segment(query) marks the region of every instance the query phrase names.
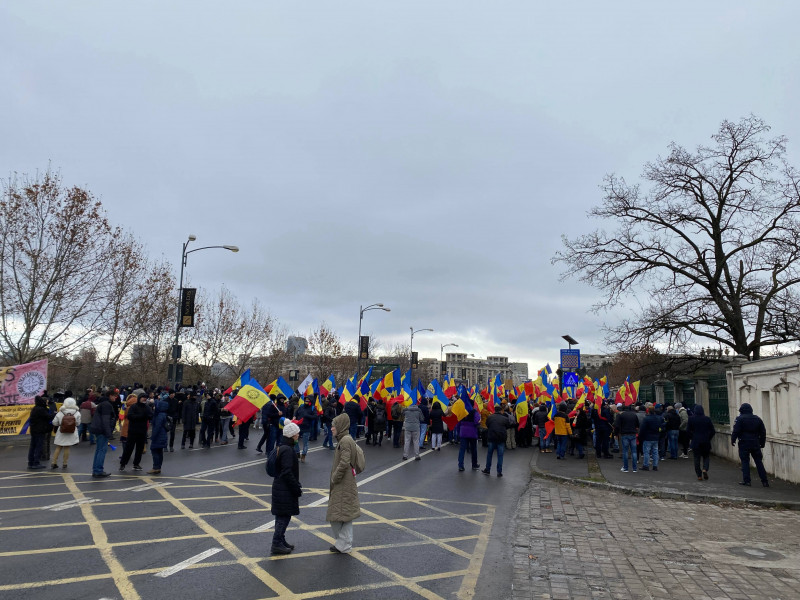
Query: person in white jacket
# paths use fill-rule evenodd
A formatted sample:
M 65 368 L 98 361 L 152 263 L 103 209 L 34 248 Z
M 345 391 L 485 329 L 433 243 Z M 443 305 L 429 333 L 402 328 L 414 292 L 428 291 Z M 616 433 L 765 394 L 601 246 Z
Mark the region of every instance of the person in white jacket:
M 81 414 L 76 402 L 73 398 L 67 398 L 53 419 L 52 424 L 57 427 L 54 443 L 56 447 L 52 460 L 51 468 L 57 468 L 59 455 L 63 452 L 63 469 L 67 468 L 71 446 L 75 445 L 79 443 L 79 427 L 81 423 Z M 65 428 L 73 430 L 70 432 L 63 432 L 61 427 L 66 415 L 70 415 L 75 421 L 73 426 Z

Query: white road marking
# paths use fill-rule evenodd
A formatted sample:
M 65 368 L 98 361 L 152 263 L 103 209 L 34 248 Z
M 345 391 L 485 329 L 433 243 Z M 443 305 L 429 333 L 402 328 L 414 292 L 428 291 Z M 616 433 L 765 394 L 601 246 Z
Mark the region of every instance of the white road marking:
M 139 492 L 147 490 L 154 489 L 160 487 L 165 487 L 173 484 L 169 482 L 164 482 L 161 483 L 144 484 L 127 488 L 120 489 L 116 491 L 126 491 Z
M 59 511 L 68 509 L 76 507 L 82 504 L 90 503 L 100 501 L 97 499 L 86 498 L 78 500 L 73 500 L 43 507 L 41 508 L 44 510 Z
M 8 476 L 2 477 L 0 477 L 1 480 L 13 479 L 31 476 L 36 474 L 38 473 L 29 472 L 31 473 L 25 473 Z
M 407 460 L 386 469 L 367 478 L 357 482 L 357 487 L 364 485 L 386 474 L 415 461 L 411 460 Z M 300 508 L 310 508 L 319 506 L 325 504 L 330 497 L 326 495 L 311 503 Z M 255 528 L 251 532 L 264 532 L 274 527 L 275 521 L 273 520 Z M 434 451 L 432 449 L 420 454 L 421 457 Z
M 155 574 L 156 577 L 166 578 L 182 570 L 187 567 L 197 563 L 224 550 L 219 547 L 216 548 L 212 548 L 179 563 L 174 566 Z

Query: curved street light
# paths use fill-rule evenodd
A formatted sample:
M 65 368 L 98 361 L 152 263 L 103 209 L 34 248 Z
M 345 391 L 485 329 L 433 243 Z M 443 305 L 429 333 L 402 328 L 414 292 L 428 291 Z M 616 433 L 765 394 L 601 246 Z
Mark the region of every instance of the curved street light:
M 447 343 L 449 344 L 444 344 L 440 346 L 440 363 L 442 362 L 443 350 L 444 348 L 449 347 L 459 347 L 459 345 L 454 343 Z
M 188 254 L 199 251 L 209 249 L 224 249 L 236 253 L 240 250 L 236 245 L 218 245 L 202 247 L 187 251 L 189 244 L 197 239 L 196 235 L 190 233 L 187 239 L 182 246 L 182 253 L 178 295 L 178 306 L 177 323 L 172 355 L 173 357 L 171 387 L 173 390 L 177 385 L 177 369 L 179 353 L 178 352 L 179 336 L 181 325 L 181 305 L 183 285 L 184 270 L 187 264 Z
M 416 330 L 412 327 L 410 327 L 411 334 L 410 357 L 410 363 L 409 363 L 411 375 L 411 383 L 413 386 L 413 341 L 415 333 L 424 332 L 433 332 L 434 330 L 430 328 L 424 328 Z
M 383 303 L 377 303 L 366 306 L 360 306 L 359 328 L 358 335 L 358 342 L 356 347 L 357 351 L 357 372 L 360 377 L 361 350 L 360 346 L 363 316 L 364 312 L 371 310 L 381 310 L 387 312 L 391 312 L 390 308 L 385 307 Z

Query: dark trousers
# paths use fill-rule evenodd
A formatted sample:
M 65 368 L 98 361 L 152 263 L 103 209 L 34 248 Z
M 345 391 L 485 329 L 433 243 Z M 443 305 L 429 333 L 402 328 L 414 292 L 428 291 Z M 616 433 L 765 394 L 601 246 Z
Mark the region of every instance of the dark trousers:
M 369 432 L 367 436 L 367 441 L 376 444 L 381 444 L 384 436 L 384 427 L 379 428 L 374 428 L 370 435 Z
M 245 448 L 244 444 L 249 435 L 250 421 L 245 421 L 239 425 L 239 431 L 238 448 L 243 449 Z
M 743 482 L 751 482 L 750 469 L 750 460 L 751 456 L 755 463 L 758 474 L 762 482 L 768 482 L 767 474 L 763 464 L 763 456 L 760 448 L 742 448 L 740 444 L 739 449 L 739 455 L 741 463 Z
M 120 466 L 125 468 L 132 454 L 134 455 L 133 462 L 134 466 L 139 466 L 146 441 L 147 433 L 131 434 L 129 432 L 120 461 Z
M 596 455 L 597 457 L 606 456 L 609 454 L 609 431 L 605 429 L 598 429 L 596 433 L 595 447 Z
M 679 431 L 678 438 L 679 443 L 682 448 L 682 452 L 684 455 L 688 455 L 688 453 L 690 438 L 688 431 Z
M 270 436 L 270 425 L 263 425 L 263 432 L 261 437 L 257 445 L 257 450 L 261 450 L 264 445 L 268 443 Z M 268 449 L 267 452 L 269 453 L 272 449 Z
M 274 546 L 286 545 L 285 533 L 291 520 L 291 515 L 281 515 L 279 516 L 275 516 L 275 527 L 272 544 Z
M 45 436 L 50 434 L 35 434 L 31 433 L 30 438 L 30 443 L 28 457 L 28 467 L 35 466 L 40 464 L 40 456 L 45 437 Z
M 181 444 L 183 448 L 184 447 L 188 436 L 191 446 L 193 447 L 196 433 L 196 429 L 189 429 L 191 430 L 184 429 L 182 436 L 182 440 Z
M 400 447 L 400 439 L 402 430 L 403 422 L 399 421 L 392 421 L 393 426 L 392 439 L 394 447 Z
M 164 448 L 152 448 L 151 446 L 151 451 L 153 463 L 153 470 L 160 470 L 163 462 Z
M 200 442 L 201 446 L 209 446 L 212 444 L 214 437 L 214 432 L 215 424 L 213 420 L 208 418 L 204 418 L 201 425 L 200 434 Z
M 42 440 L 42 444 L 40 454 L 40 459 L 45 461 L 49 461 L 50 457 L 50 449 L 52 434 L 49 432 L 43 436 Z
M 169 434 L 169 443 L 168 445 L 171 449 L 174 445 L 174 443 L 176 432 L 177 417 L 173 417 L 173 426 Z
M 710 447 L 706 449 L 698 448 L 694 449 L 694 466 L 697 477 L 701 477 L 703 471 L 708 471 L 710 464 Z M 701 458 L 702 460 L 702 470 L 701 467 Z M 748 469 L 749 471 L 749 464 Z

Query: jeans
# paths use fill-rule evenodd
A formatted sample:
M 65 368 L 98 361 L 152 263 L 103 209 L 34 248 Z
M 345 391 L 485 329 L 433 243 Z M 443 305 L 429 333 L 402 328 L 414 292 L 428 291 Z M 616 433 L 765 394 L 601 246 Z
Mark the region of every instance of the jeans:
M 275 517 L 275 528 L 273 536 L 272 545 L 277 546 L 286 545 L 285 533 L 291 520 L 291 515 L 279 515 Z
M 400 438 L 402 430 L 403 422 L 401 421 L 392 421 L 393 427 L 392 439 L 393 443 L 393 447 L 400 447 Z
M 151 447 L 151 451 L 153 463 L 153 470 L 160 470 L 163 463 L 163 457 L 164 449 L 160 448 L 156 449 Z
M 595 434 L 595 447 L 596 455 L 598 458 L 602 456 L 609 456 L 609 435 L 610 433 L 608 429 L 604 427 L 597 427 Z
M 444 434 L 438 433 L 433 433 L 431 436 L 431 447 L 432 449 L 437 448 L 435 449 L 441 448 L 442 440 L 442 435 Z
M 651 461 L 654 468 L 658 468 L 659 456 L 659 443 L 658 439 L 653 441 L 643 441 L 643 466 L 648 467 Z
M 581 442 L 576 440 L 575 443 L 575 449 L 577 449 L 579 456 L 577 457 L 582 458 L 583 458 L 585 454 L 585 450 L 584 446 Z
M 323 442 L 323 447 L 327 447 L 334 448 L 332 437 L 331 423 L 325 423 L 324 426 L 325 432 L 325 436 Z
M 419 456 L 419 447 L 418 443 L 419 437 L 419 431 L 414 431 L 404 430 L 404 440 L 403 457 L 405 458 L 413 454 L 415 458 Z
M 458 458 L 458 465 L 459 469 L 464 469 L 464 459 L 467 448 L 470 450 L 472 458 L 472 468 L 475 469 L 479 467 L 477 460 L 477 439 L 471 439 L 461 438 L 460 442 Z
M 428 426 L 427 423 L 421 423 L 420 425 L 419 440 L 419 447 L 423 449 L 426 436 Z
M 96 437 L 94 433 L 89 432 L 90 423 L 81 423 L 79 427 L 79 440 L 84 440 L 87 432 L 89 433 L 89 440 L 91 444 L 96 443 Z
M 750 470 L 750 457 L 752 457 L 757 469 L 758 474 L 762 482 L 768 482 L 767 475 L 763 463 L 763 456 L 760 448 L 742 448 L 740 444 L 739 449 L 739 457 L 740 457 L 743 481 L 748 483 L 751 481 Z
M 549 447 L 551 439 L 547 436 L 547 432 L 543 426 L 538 428 L 538 435 L 540 440 L 539 445 L 540 450 L 545 450 Z
M 108 439 L 105 435 L 97 434 L 96 439 L 96 446 L 93 463 L 93 474 L 100 474 L 104 472 L 104 462 L 108 446 Z
M 669 430 L 667 433 L 667 437 L 668 451 L 671 459 L 677 459 L 678 455 L 678 440 L 679 430 Z
M 557 457 L 565 458 L 566 448 L 567 450 L 568 439 L 569 439 L 567 435 L 556 435 L 556 451 Z
M 227 416 L 229 417 L 222 417 L 220 423 L 221 429 L 221 433 L 220 437 L 222 442 L 228 442 L 228 426 L 233 417 Z M 170 443 L 170 447 L 172 447 L 172 437 Z M 173 431 L 174 433 L 174 426 Z
M 302 452 L 300 449 L 300 444 L 298 444 L 296 452 L 305 456 L 308 452 L 308 447 L 311 431 L 309 430 L 300 433 L 300 440 L 302 443 Z
M 269 430 L 270 434 L 266 444 L 266 453 L 268 454 L 275 448 L 279 441 L 281 437 L 280 433 L 280 429 L 278 425 L 270 425 Z
M 40 464 L 40 460 L 39 458 L 46 434 L 31 434 L 31 436 L 28 457 L 28 466 L 30 467 L 35 466 Z
M 497 451 L 497 466 L 496 470 L 498 474 L 502 474 L 503 461 L 505 446 L 505 444 L 501 442 L 488 442 L 488 448 L 485 469 L 487 472 L 491 472 L 492 459 L 493 453 Z
M 630 454 L 632 462 L 631 466 L 634 473 L 637 469 L 637 464 L 638 460 L 636 446 L 636 435 L 621 435 L 621 448 L 623 456 L 623 467 L 626 471 L 629 467 L 628 456 L 629 452 Z
M 351 424 L 349 428 L 349 434 L 350 436 L 354 441 L 357 437 L 358 429 L 358 425 L 357 423 L 355 424 Z
M 320 419 L 316 418 L 312 420 L 310 440 L 312 441 L 316 441 L 318 437 L 319 427 L 319 420 Z

